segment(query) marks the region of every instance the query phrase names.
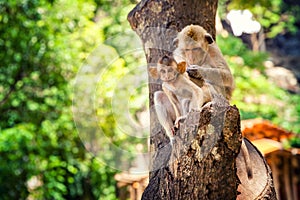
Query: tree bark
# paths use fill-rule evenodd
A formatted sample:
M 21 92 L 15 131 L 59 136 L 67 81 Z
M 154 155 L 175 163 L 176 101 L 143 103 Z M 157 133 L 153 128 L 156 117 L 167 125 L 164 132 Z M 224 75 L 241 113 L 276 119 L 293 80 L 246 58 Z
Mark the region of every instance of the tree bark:
M 171 152 L 158 150 L 154 157 L 154 167 L 161 166 L 161 162 L 165 157 L 170 157 L 167 164 L 161 168 L 152 172 L 149 184 L 143 195 L 143 199 L 192 199 L 236 199 L 239 180 L 236 174 L 235 159 L 238 154 L 241 142 L 241 134 L 239 124 L 239 113 L 237 108 L 224 103 L 218 105 L 216 104 L 206 107 L 200 112 L 191 112 L 185 122 L 181 126 L 180 130 L 177 134 Z
M 142 0 L 128 15 L 128 20 L 133 30 L 138 34 L 142 41 L 148 66 L 155 65 L 160 57 L 169 52 L 173 52 L 174 48 L 173 44 L 173 40 L 177 35 L 178 32 L 186 26 L 192 24 L 203 26 L 214 38 L 215 36 L 215 18 L 217 7 L 217 0 L 203 0 L 199 1 L 189 0 L 164 0 L 160 1 L 150 0 Z M 153 95 L 155 91 L 161 90 L 161 85 L 149 78 L 150 122 L 150 133 L 151 152 L 155 151 L 160 146 L 164 146 L 169 143 L 167 136 L 161 132 L 164 132 L 157 119 L 155 111 L 153 108 L 154 103 L 153 100 Z
M 190 112 L 185 122 L 180 124 L 180 129 L 175 132 L 175 140 L 173 146 L 169 145 L 169 140 L 162 127 L 159 123 L 154 108 L 153 95 L 155 91 L 161 90 L 161 84 L 154 81 L 149 77 L 150 119 L 150 153 L 152 154 L 149 184 L 145 190 L 142 199 L 236 199 L 238 194 L 237 189 L 240 182 L 237 173 L 236 164 L 235 160 L 239 152 L 242 138 L 240 128 L 240 118 L 238 109 L 231 105 L 223 98 L 217 95 L 209 106 L 205 106 L 201 112 Z M 173 52 L 174 48 L 172 42 L 178 32 L 186 26 L 192 24 L 201 25 L 215 38 L 215 18 L 218 0 L 203 0 L 199 1 L 189 0 L 164 0 L 160 1 L 152 0 L 143 0 L 128 14 L 128 20 L 133 30 L 138 34 L 142 41 L 148 65 L 148 67 L 157 63 L 158 59 L 166 53 Z

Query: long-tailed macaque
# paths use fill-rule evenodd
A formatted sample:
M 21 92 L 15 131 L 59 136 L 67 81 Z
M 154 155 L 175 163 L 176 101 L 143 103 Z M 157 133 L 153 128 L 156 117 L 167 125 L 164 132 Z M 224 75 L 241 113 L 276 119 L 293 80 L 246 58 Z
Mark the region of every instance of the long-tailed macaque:
M 176 61 L 179 62 L 183 60 L 188 63 L 187 73 L 189 74 L 191 80 L 201 87 L 202 86 L 205 97 L 208 98 L 216 92 L 219 94 L 221 94 L 228 100 L 230 99 L 232 92 L 234 88 L 234 82 L 233 77 L 227 64 L 221 52 L 210 34 L 204 29 L 200 26 L 196 25 L 189 25 L 184 28 L 177 36 L 174 40 L 174 44 L 177 48 L 174 50 L 173 54 Z M 199 79 L 205 79 L 204 85 L 199 85 Z M 201 81 L 200 84 L 204 82 Z
M 203 93 L 203 97 L 205 102 L 210 101 L 213 99 L 214 94 L 221 94 L 228 100 L 230 100 L 232 93 L 234 89 L 234 80 L 229 68 L 220 50 L 214 41 L 212 37 L 205 29 L 200 26 L 196 25 L 190 25 L 185 27 L 182 31 L 178 33 L 177 37 L 173 41 L 176 48 L 173 53 L 174 57 L 177 62 L 186 61 L 189 65 L 187 69 L 190 79 L 200 87 L 202 88 Z M 252 171 L 251 162 L 249 156 L 249 152 L 243 140 L 242 142 L 241 151 L 245 160 L 247 175 L 248 173 L 248 178 L 252 178 Z
M 166 55 L 160 58 L 156 67 L 149 68 L 149 72 L 152 77 L 156 79 L 160 78 L 162 82 L 162 87 L 163 91 L 158 91 L 154 93 L 154 103 L 158 119 L 161 124 L 164 128 L 167 134 L 172 141 L 174 134 L 174 123 L 177 127 L 179 120 L 184 119 L 189 111 L 194 110 L 200 111 L 201 108 L 204 103 L 203 98 L 203 94 L 202 89 L 192 82 L 188 77 L 186 73 L 186 62 L 182 62 L 177 64 L 173 57 Z

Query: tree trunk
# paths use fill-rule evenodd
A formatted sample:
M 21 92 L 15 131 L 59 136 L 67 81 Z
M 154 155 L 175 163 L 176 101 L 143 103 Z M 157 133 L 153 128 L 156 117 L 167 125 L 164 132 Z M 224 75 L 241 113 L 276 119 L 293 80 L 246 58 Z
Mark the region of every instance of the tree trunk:
M 204 107 L 201 112 L 190 112 L 185 122 L 180 124 L 180 129 L 176 131 L 173 147 L 169 144 L 169 140 L 162 127 L 159 123 L 155 112 L 153 98 L 154 91 L 161 90 L 161 84 L 154 82 L 149 77 L 150 109 L 150 151 L 152 155 L 149 184 L 144 193 L 142 199 L 236 199 L 238 194 L 237 190 L 240 182 L 236 172 L 237 172 L 235 160 L 239 152 L 242 138 L 240 128 L 240 118 L 238 108 L 229 105 L 227 101 L 220 97 L 215 97 L 213 102 L 208 106 Z M 180 30 L 189 24 L 201 25 L 215 38 L 215 18 L 218 0 L 164 0 L 160 1 L 152 0 L 143 0 L 128 14 L 128 20 L 132 28 L 140 37 L 143 43 L 147 61 L 149 66 L 157 63 L 158 59 L 166 53 L 173 52 L 174 48 L 172 42 Z
M 225 104 L 213 105 L 210 107 L 206 107 L 200 112 L 191 112 L 185 122 L 181 126 L 180 131 L 177 133 L 170 156 L 169 162 L 161 168 L 152 172 L 149 184 L 143 195 L 143 199 L 183 199 L 236 199 L 238 183 L 239 183 L 236 173 L 235 160 L 240 147 L 241 137 L 239 130 L 239 113 L 236 107 L 232 107 Z M 154 157 L 154 167 L 161 166 L 161 161 L 169 155 L 163 148 L 157 150 L 157 152 Z

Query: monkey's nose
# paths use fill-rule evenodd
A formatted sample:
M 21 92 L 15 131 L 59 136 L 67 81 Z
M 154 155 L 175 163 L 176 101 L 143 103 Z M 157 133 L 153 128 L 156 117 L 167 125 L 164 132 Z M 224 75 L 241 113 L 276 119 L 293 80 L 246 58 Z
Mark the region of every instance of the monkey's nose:
M 192 64 L 194 64 L 193 61 L 194 61 L 193 56 L 189 54 L 187 57 L 188 62 Z

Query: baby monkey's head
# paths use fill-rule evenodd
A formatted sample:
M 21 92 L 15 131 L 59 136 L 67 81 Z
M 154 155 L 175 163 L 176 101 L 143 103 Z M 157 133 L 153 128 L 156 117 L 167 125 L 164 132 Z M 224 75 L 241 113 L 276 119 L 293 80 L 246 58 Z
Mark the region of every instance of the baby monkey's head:
M 157 70 L 160 75 L 160 79 L 165 82 L 168 82 L 176 79 L 179 74 L 183 74 L 186 70 L 186 63 L 184 62 L 178 63 L 178 65 L 173 57 L 174 56 L 165 55 L 158 60 L 158 63 Z
M 157 70 L 160 76 L 160 79 L 165 82 L 171 81 L 176 79 L 177 76 L 179 72 L 177 70 L 177 64 L 173 57 L 166 55 L 162 57 L 158 60 L 158 63 Z

